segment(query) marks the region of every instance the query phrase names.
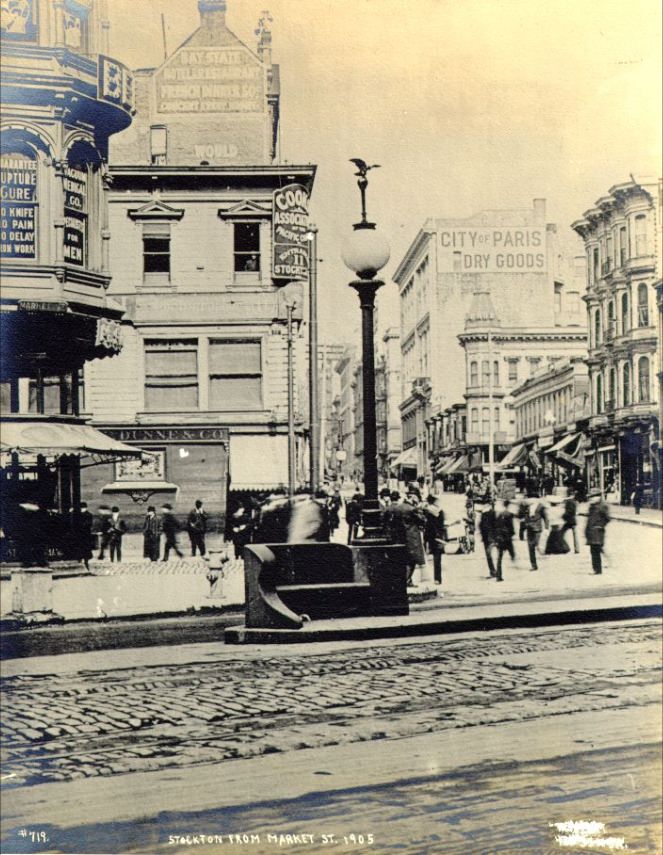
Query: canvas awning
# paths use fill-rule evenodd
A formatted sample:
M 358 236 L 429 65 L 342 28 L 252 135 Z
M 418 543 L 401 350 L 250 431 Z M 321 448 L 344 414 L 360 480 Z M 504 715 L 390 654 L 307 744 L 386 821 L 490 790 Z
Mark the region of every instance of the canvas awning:
M 466 455 L 462 455 L 456 459 L 452 465 L 448 469 L 446 474 L 452 474 L 461 472 L 465 472 L 469 471 L 468 458 Z
M 416 467 L 417 463 L 417 455 L 415 447 L 410 447 L 400 453 L 396 459 L 391 463 L 391 467 L 395 467 L 399 466 L 406 467 Z
M 553 454 L 566 449 L 568 454 L 568 446 L 576 440 L 582 434 L 576 433 L 564 437 L 545 451 L 546 454 Z
M 447 474 L 451 466 L 456 462 L 457 458 L 452 456 L 445 460 L 440 464 L 436 470 L 436 475 L 442 475 Z
M 42 421 L 3 421 L 0 430 L 0 450 L 3 454 L 16 452 L 55 458 L 65 455 L 88 456 L 97 458 L 97 462 L 125 458 L 136 458 L 142 456 L 142 450 L 117 441 L 91 426 L 82 424 Z
M 523 444 L 515 444 L 500 462 L 496 464 L 495 468 L 501 470 L 523 465 L 526 461 L 528 456 L 526 446 Z

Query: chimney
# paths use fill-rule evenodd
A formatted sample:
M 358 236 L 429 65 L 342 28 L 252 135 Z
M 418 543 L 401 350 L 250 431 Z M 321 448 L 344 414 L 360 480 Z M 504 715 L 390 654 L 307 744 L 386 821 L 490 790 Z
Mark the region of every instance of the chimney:
M 221 26 L 225 27 L 226 4 L 226 0 L 198 0 L 198 6 L 201 22 L 201 26 Z

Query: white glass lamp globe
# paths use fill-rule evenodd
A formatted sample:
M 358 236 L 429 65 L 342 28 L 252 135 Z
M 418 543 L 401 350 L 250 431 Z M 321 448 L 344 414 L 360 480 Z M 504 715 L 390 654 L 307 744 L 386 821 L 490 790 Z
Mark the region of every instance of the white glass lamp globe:
M 371 228 L 360 228 L 354 230 L 347 240 L 341 254 L 345 265 L 354 273 L 362 279 L 372 279 L 380 269 L 384 267 L 390 257 L 390 249 L 388 244 L 379 232 Z

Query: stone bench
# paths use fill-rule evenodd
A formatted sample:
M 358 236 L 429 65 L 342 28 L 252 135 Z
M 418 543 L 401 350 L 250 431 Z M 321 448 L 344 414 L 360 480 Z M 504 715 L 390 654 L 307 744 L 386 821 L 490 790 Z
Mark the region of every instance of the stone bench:
M 281 544 L 251 544 L 244 549 L 246 604 L 246 626 L 253 628 L 301 628 L 306 620 L 408 614 L 404 549 L 399 546 L 350 546 L 334 543 Z

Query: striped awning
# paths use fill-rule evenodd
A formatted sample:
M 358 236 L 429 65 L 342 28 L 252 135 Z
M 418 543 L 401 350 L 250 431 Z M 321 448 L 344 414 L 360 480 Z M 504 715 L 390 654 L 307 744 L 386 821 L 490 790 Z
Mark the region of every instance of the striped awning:
M 469 465 L 468 458 L 466 455 L 462 455 L 455 460 L 448 470 L 446 474 L 452 474 L 461 472 L 465 472 L 469 471 Z
M 527 461 L 528 455 L 526 446 L 523 444 L 515 444 L 509 451 L 503 459 L 494 466 L 498 470 L 502 470 L 519 466 L 521 466 Z
M 410 447 L 400 453 L 396 459 L 391 463 L 391 467 L 396 467 L 400 466 L 405 467 L 416 467 L 417 463 L 417 453 L 415 447 Z
M 575 434 L 568 435 L 564 437 L 545 451 L 546 454 L 554 454 L 563 450 L 566 449 L 568 454 L 568 446 L 580 437 L 581 433 L 573 433 Z
M 18 420 L 3 420 L 0 429 L 0 452 L 5 453 L 21 453 L 35 455 L 42 455 L 47 458 L 58 458 L 65 455 L 88 456 L 104 460 L 141 457 L 142 449 L 122 443 L 86 424 L 62 422 Z

